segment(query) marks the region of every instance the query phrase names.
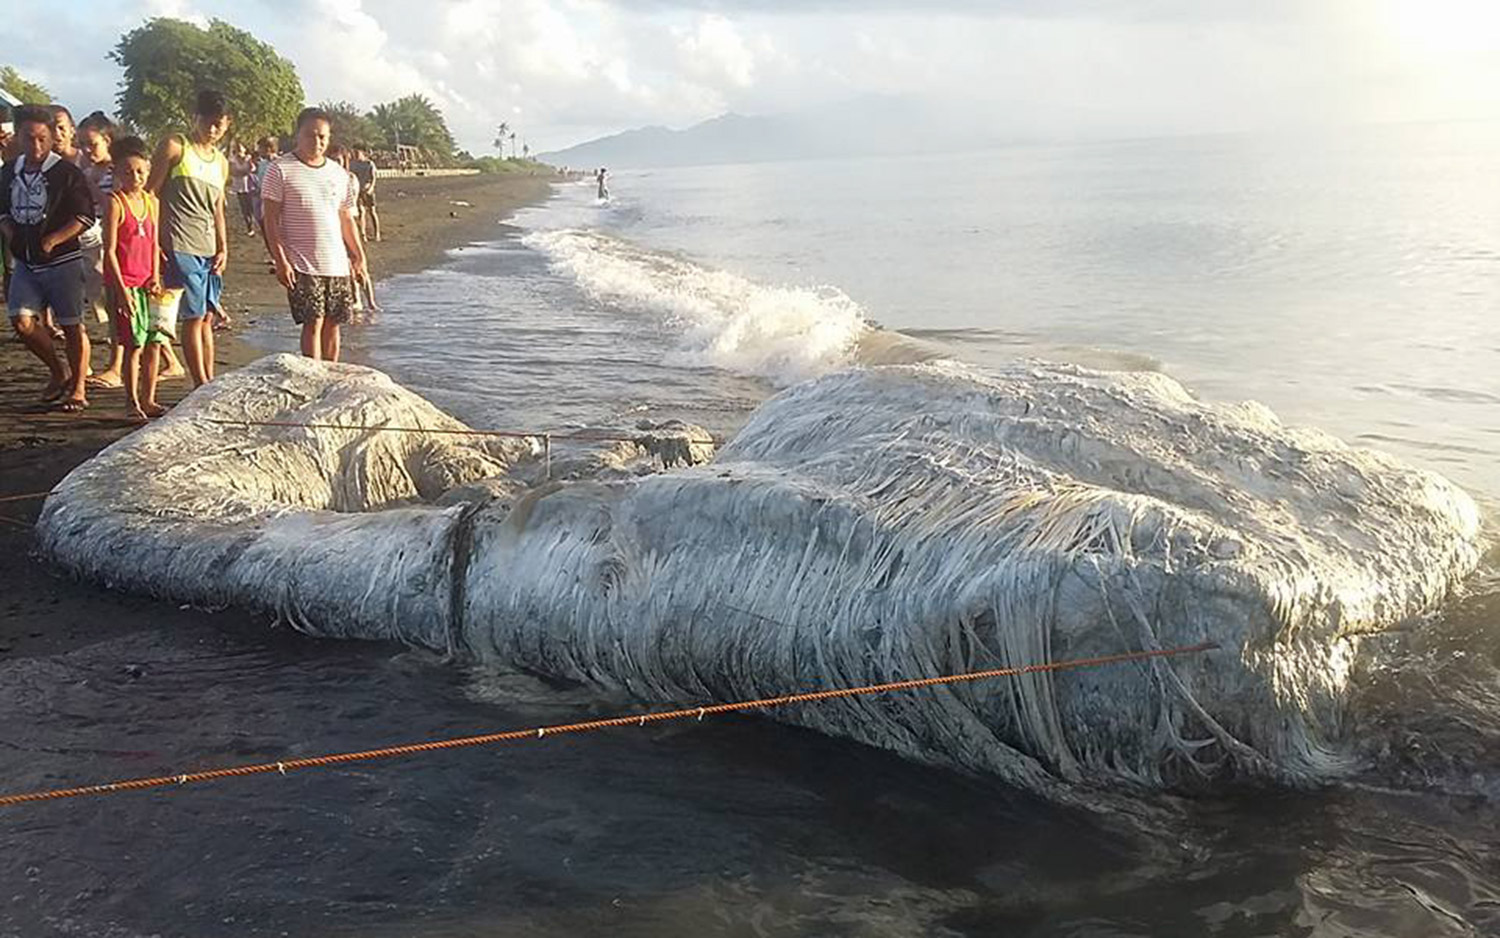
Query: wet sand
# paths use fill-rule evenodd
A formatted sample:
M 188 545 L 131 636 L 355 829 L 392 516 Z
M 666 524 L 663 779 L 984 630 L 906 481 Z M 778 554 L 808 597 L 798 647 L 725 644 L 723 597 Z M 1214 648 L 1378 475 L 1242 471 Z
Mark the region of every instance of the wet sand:
M 146 629 L 171 628 L 201 622 L 207 614 L 56 578 L 32 557 L 29 523 L 40 511 L 40 500 L 0 502 L 0 554 L 6 558 L 7 588 L 0 606 L 0 661 L 22 656 L 59 654 L 84 645 Z M 37 402 L 46 372 L 11 335 L 0 341 L 0 498 L 48 490 L 79 464 L 135 428 L 124 416 L 124 395 L 120 389 L 92 390 L 89 409 L 81 415 L 64 414 Z M 441 262 L 448 249 L 492 234 L 499 220 L 521 206 L 547 197 L 547 178 L 514 176 L 383 179 L 378 190 L 384 240 L 368 247 L 375 277 L 420 271 Z M 285 308 L 285 294 L 267 265 L 261 241 L 246 236 L 237 205 L 230 204 L 230 256 L 223 301 L 236 326 L 218 334 L 216 362 L 221 373 L 267 353 L 265 334 L 276 336 L 273 350 L 296 351 L 298 336 Z M 158 398 L 169 405 L 181 399 L 191 388 L 185 378 L 162 381 Z M 104 325 L 91 325 L 94 368 L 103 369 L 108 357 Z M 236 331 L 259 321 L 256 344 L 240 340 Z M 251 617 L 221 612 L 214 622 L 233 617 L 248 624 Z

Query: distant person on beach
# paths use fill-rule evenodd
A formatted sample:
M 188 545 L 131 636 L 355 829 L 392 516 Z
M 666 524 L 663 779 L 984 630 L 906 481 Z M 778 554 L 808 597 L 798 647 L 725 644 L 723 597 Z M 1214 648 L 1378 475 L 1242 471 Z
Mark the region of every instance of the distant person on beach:
M 254 164 L 249 150 L 242 143 L 234 143 L 232 150 L 233 154 L 228 161 L 231 181 L 231 189 L 235 194 L 247 236 L 255 236 L 257 224 L 252 196 Z
M 53 122 L 47 109 L 23 106 L 15 117 L 24 153 L 0 169 L 0 232 L 10 243 L 15 256 L 15 268 L 6 302 L 14 329 L 28 349 L 47 366 L 51 377 L 42 394 L 43 402 L 61 401 L 61 410 L 78 413 L 88 407 L 85 382 L 89 356 L 88 338 L 83 325 L 83 260 L 78 238 L 95 220 L 87 182 L 77 166 L 54 151 Z M 66 362 L 58 360 L 52 336 L 40 322 L 49 308 L 65 335 Z
M 607 185 L 607 169 L 601 168 L 596 172 L 597 188 L 597 197 L 601 200 L 609 199 L 609 191 Z
M 359 227 L 362 236 L 377 242 L 381 241 L 380 221 L 376 204 L 376 189 L 377 175 L 375 166 L 364 147 L 356 147 L 349 167 L 358 179 L 360 184 L 359 199 Z
M 354 305 L 350 279 L 365 276 L 365 255 L 353 214 L 357 196 L 350 173 L 327 155 L 331 132 L 331 116 L 320 108 L 305 108 L 297 118 L 295 151 L 278 158 L 267 171 L 262 191 L 266 236 L 279 280 L 287 288 L 291 317 L 301 328 L 301 350 L 310 358 L 337 361 L 340 353 L 340 326 L 349 321 Z
M 160 244 L 165 257 L 162 273 L 163 286 L 172 294 L 164 302 L 178 302 L 184 361 L 196 387 L 204 385 L 214 377 L 215 344 L 210 314 L 219 304 L 223 273 L 228 261 L 227 229 L 224 200 L 229 181 L 229 163 L 217 147 L 232 122 L 224 96 L 216 91 L 201 91 L 197 97 L 192 131 L 189 136 L 171 135 L 162 140 L 153 159 L 147 189 L 159 197 L 161 209 Z
M 261 229 L 261 235 L 264 240 L 262 191 L 265 175 L 271 164 L 278 155 L 278 140 L 272 136 L 264 136 L 258 141 L 251 171 L 251 181 L 252 203 L 256 225 Z
M 155 401 L 162 347 L 167 347 L 173 323 L 162 321 L 160 265 L 161 253 L 158 247 L 158 200 L 145 188 L 150 174 L 150 152 L 143 140 L 132 136 L 116 141 L 111 148 L 116 170 L 115 185 L 106 210 L 104 225 L 105 262 L 114 303 L 115 346 L 123 351 L 123 379 L 128 417 L 141 420 L 162 415 L 166 410 Z
M 363 190 L 358 175 L 350 168 L 352 151 L 339 145 L 333 145 L 327 152 L 328 157 L 337 161 L 350 173 L 351 184 L 355 192 L 355 205 L 353 211 L 362 246 L 364 241 L 363 216 L 361 209 Z M 359 314 L 368 309 L 373 312 L 378 312 L 379 308 L 374 299 L 374 294 L 368 267 L 368 254 L 366 253 L 366 269 L 362 276 L 351 276 L 351 288 L 353 292 L 354 304 L 352 322 L 359 318 Z

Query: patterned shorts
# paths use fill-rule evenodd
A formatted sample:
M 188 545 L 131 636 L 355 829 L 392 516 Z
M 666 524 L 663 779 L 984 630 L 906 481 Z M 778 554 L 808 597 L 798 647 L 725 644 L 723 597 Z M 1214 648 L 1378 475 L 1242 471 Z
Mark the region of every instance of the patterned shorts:
M 355 303 L 349 277 L 324 277 L 296 271 L 293 285 L 288 291 L 290 311 L 294 322 L 299 325 L 321 318 L 330 323 L 339 324 L 348 323 Z

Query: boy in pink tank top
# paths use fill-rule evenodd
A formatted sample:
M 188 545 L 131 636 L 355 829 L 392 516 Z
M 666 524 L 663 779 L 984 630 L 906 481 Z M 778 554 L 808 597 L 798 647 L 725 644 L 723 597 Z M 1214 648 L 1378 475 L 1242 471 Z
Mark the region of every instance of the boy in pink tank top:
M 156 197 L 146 189 L 151 163 L 149 148 L 139 137 L 126 137 L 113 142 L 114 189 L 107 206 L 104 224 L 104 248 L 106 275 L 113 295 L 116 342 L 124 349 L 123 378 L 128 416 L 142 421 L 166 412 L 155 400 L 163 344 L 169 342 L 173 323 L 164 321 L 163 306 L 156 301 L 163 293 L 160 277 L 160 253 L 157 236 L 159 212 Z

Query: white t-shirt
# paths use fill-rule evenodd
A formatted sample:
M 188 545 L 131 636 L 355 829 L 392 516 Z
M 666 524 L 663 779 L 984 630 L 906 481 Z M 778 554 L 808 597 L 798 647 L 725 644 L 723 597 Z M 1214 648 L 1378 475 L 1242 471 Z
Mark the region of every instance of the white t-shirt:
M 266 172 L 261 193 L 263 202 L 278 202 L 282 204 L 280 235 L 285 252 L 293 268 L 305 274 L 328 277 L 348 277 L 351 273 L 348 255 L 343 241 L 340 218 L 340 209 L 353 210 L 356 196 L 350 183 L 350 175 L 338 162 L 327 159 L 317 167 L 308 166 L 293 153 L 276 158 Z

